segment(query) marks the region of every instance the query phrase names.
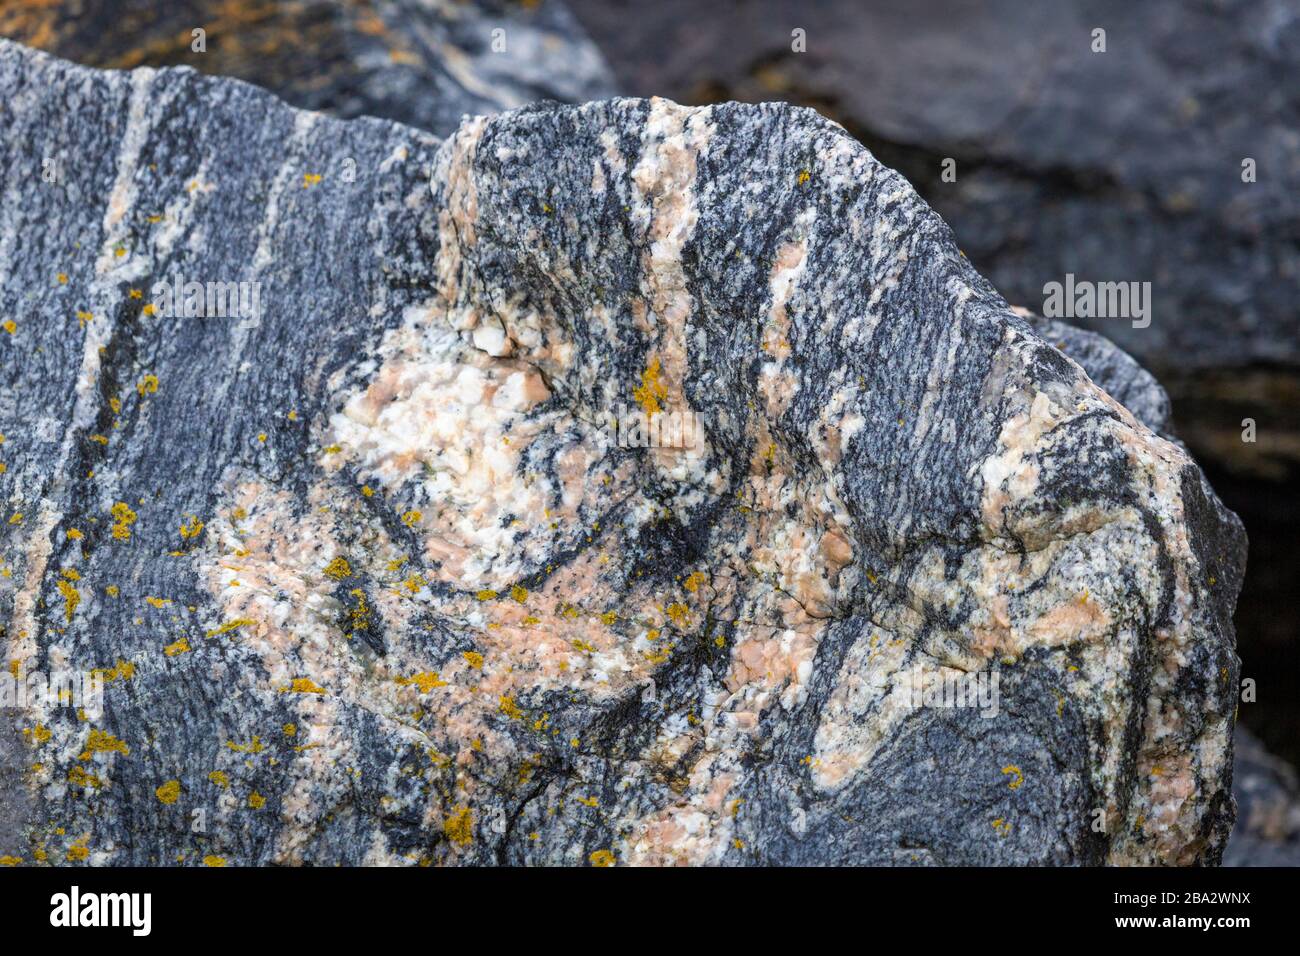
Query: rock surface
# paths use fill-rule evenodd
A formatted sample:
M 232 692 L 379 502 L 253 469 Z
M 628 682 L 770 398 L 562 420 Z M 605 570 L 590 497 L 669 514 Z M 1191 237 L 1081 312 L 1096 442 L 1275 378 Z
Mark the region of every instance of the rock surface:
M 470 3 L 447 0 L 173 0 L 58 0 L 31 5 L 22 3 L 0 11 L 0 34 L 71 60 L 102 68 L 185 65 L 211 74 L 237 77 L 271 90 L 292 105 L 345 117 L 378 116 L 448 135 L 465 115 L 490 114 L 547 98 L 571 103 L 610 97 L 615 89 L 605 62 L 563 5 L 552 0 L 524 4 L 485 0 Z M 195 29 L 203 30 L 203 49 L 196 50 Z
M 1294 304 L 1300 291 L 1300 234 L 1296 228 L 1300 175 L 1300 106 L 1294 78 L 1300 59 L 1300 13 L 1290 0 L 1234 0 L 1189 5 L 1179 0 L 1072 0 L 1028 6 L 1016 0 L 899 0 L 863 5 L 846 0 L 809 4 L 764 0 L 699 5 L 688 0 L 670 0 L 650 6 L 607 0 L 571 0 L 572 7 L 604 51 L 627 93 L 666 95 L 687 102 L 783 99 L 816 107 L 840 121 L 883 160 L 901 170 L 948 223 L 973 262 L 1010 301 L 1041 310 L 1044 284 L 1071 274 L 1088 281 L 1151 281 L 1153 312 L 1151 327 L 1138 329 L 1123 319 L 1078 319 L 1113 339 L 1155 373 L 1174 396 L 1180 434 L 1200 453 L 1239 471 L 1276 480 L 1300 477 L 1300 329 Z M 1242 417 L 1256 418 L 1262 437 L 1254 444 L 1241 442 Z M 956 181 L 942 180 L 944 158 L 956 159 Z M 793 52 L 791 31 L 805 30 L 805 53 Z M 1095 28 L 1106 30 L 1106 52 L 1092 51 Z M 1255 161 L 1256 182 L 1242 182 L 1242 161 Z
M 23 791 L 3 795 L 27 820 L 0 852 L 58 863 L 1216 863 L 1233 820 L 1229 779 L 1237 665 L 1230 619 L 1245 556 L 1242 532 L 1180 447 L 1152 432 L 1162 412 L 1135 366 L 1087 335 L 1018 317 L 956 250 L 949 230 L 900 177 L 815 112 L 776 105 L 684 109 L 662 100 L 532 108 L 466 123 L 449 140 L 379 120 L 340 121 L 287 108 L 257 89 L 180 70 L 95 73 L 7 43 L 0 44 L 0 151 L 11 175 L 0 213 L 0 419 L 3 423 L 0 615 L 16 670 L 98 670 L 106 681 L 101 717 L 47 704 L 24 712 Z M 257 282 L 256 316 L 170 317 L 155 292 L 161 282 Z M 692 449 L 620 447 L 601 421 L 621 407 L 693 416 L 701 430 Z M 992 707 L 912 706 L 911 682 L 935 674 L 998 681 Z M 1050 344 L 1055 337 L 1134 401 L 1132 414 Z M 64 159 L 61 184 L 40 180 L 47 157 Z M 353 182 L 331 173 L 343 156 L 357 159 Z

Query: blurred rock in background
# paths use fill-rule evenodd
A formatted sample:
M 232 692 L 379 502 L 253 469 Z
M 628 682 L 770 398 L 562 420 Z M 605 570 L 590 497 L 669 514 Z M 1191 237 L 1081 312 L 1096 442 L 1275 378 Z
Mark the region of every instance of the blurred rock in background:
M 0 6 L 0 35 L 86 65 L 112 69 L 185 65 L 210 74 L 236 77 L 271 90 L 292 105 L 346 117 L 374 115 L 426 129 L 446 137 L 465 115 L 490 114 L 542 99 L 577 102 L 613 96 L 612 78 L 603 60 L 564 6 L 553 2 L 508 3 L 495 0 L 249 0 L 61 0 Z

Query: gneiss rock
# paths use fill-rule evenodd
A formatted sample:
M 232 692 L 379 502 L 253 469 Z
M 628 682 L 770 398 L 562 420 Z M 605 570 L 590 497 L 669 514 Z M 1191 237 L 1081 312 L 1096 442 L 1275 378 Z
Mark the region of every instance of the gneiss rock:
M 193 863 L 1215 863 L 1233 820 L 1229 781 L 1236 668 L 1230 617 L 1245 554 L 1241 531 L 1182 450 L 1151 431 L 1013 311 L 960 256 L 947 229 L 902 179 L 815 112 L 776 105 L 685 109 L 661 100 L 531 108 L 467 123 L 448 141 L 378 120 L 343 122 L 291 110 L 246 85 L 180 71 L 99 73 L 0 45 L 0 139 L 11 184 L 0 214 L 0 305 L 16 324 L 3 343 L 3 618 L 21 671 L 99 668 L 107 677 L 101 718 L 38 702 L 24 715 L 29 811 L 23 860 Z M 260 316 L 176 319 L 149 308 L 154 282 L 260 282 Z M 618 447 L 606 421 L 619 406 L 696 416 L 701 432 L 689 449 Z M 38 186 L 40 156 L 69 150 L 67 187 Z M 316 175 L 341 154 L 360 156 L 355 183 Z
M 613 96 L 613 82 L 604 60 L 564 6 L 556 0 L 525 4 L 483 0 L 415 4 L 398 0 L 168 0 L 57 0 L 0 10 L 0 34 L 86 65 L 119 69 L 147 66 L 190 66 L 207 73 L 237 77 L 270 89 L 292 105 L 348 117 L 368 115 L 397 120 L 447 136 L 465 115 L 494 113 L 540 99 L 576 102 Z

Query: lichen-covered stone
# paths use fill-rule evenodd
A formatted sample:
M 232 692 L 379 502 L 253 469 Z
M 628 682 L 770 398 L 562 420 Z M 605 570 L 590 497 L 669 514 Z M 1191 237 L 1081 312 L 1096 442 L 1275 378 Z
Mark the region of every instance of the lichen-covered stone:
M 1216 863 L 1233 818 L 1229 786 L 1236 669 L 1231 617 L 1245 555 L 1241 529 L 1179 446 L 1161 437 L 1163 409 L 1138 368 L 1101 342 L 1017 315 L 963 259 L 940 219 L 844 131 L 809 111 L 774 105 L 685 109 L 662 100 L 537 107 L 467 122 L 448 140 L 379 120 L 345 122 L 291 110 L 251 87 L 176 70 L 99 73 L 0 43 L 0 157 L 12 176 L 0 213 L 0 307 L 15 326 L 1 344 L 1 618 L 17 669 L 99 668 L 108 678 L 101 718 L 50 705 L 24 713 L 22 858 L 95 863 Z M 169 318 L 153 305 L 157 281 L 259 282 L 256 318 Z M 693 448 L 625 448 L 603 423 L 619 406 L 698 421 Z M 929 673 L 998 681 L 992 707 L 912 706 L 911 682 Z M 40 182 L 42 156 L 73 158 L 62 186 Z M 354 182 L 321 172 L 343 155 L 358 158 Z M 1130 412 L 1080 368 L 1136 403 Z

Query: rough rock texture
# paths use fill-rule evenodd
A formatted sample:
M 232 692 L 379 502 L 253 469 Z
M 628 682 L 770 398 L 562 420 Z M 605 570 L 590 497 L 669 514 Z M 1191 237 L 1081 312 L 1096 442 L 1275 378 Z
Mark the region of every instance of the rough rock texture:
M 184 65 L 212 74 L 238 77 L 274 91 L 292 105 L 347 117 L 366 115 L 392 119 L 447 136 L 464 116 L 494 113 L 543 99 L 577 102 L 613 96 L 612 79 L 603 60 L 564 6 L 554 0 L 521 4 L 488 0 L 203 0 L 63 0 L 35 3 L 23 1 L 0 8 L 0 34 L 74 61 L 105 68 Z M 205 30 L 203 51 L 194 50 L 196 27 Z
M 1249 732 L 1239 726 L 1235 739 L 1234 793 L 1238 806 L 1237 820 L 1222 862 L 1227 866 L 1300 866 L 1300 787 L 1295 770 L 1288 764 L 1269 754 Z
M 882 2 L 757 0 L 708 4 L 671 0 L 651 5 L 609 0 L 571 0 L 572 7 L 604 51 L 627 93 L 666 95 L 687 102 L 784 99 L 819 107 L 902 171 L 953 228 L 961 247 L 1009 300 L 1040 309 L 1044 284 L 1074 272 L 1080 279 L 1152 282 L 1154 309 L 1149 329 L 1114 319 L 1079 320 L 1112 338 L 1155 372 L 1174 397 L 1180 432 L 1194 449 L 1240 471 L 1268 477 L 1300 476 L 1300 329 L 1294 304 L 1300 291 L 1300 162 L 1300 99 L 1294 79 L 1300 60 L 1300 11 L 1291 0 L 1226 0 L 1210 3 L 1175 0 L 1068 0 L 1030 5 L 1014 0 L 886 0 Z M 1254 445 L 1241 442 L 1241 418 L 1256 418 L 1262 437 Z M 1243 183 L 1241 163 L 1248 156 L 1256 161 L 1257 182 Z M 957 159 L 957 181 L 941 180 L 943 158 Z M 793 28 L 806 30 L 806 53 L 791 52 Z M 1106 29 L 1106 53 L 1092 52 L 1092 29 Z
M 662 100 L 531 108 L 467 123 L 448 141 L 379 120 L 343 122 L 286 108 L 255 88 L 177 70 L 99 73 L 0 43 L 0 158 L 11 175 L 0 213 L 1 445 L 0 616 L 16 670 L 99 669 L 108 680 L 101 719 L 46 705 L 25 712 L 24 791 L 3 797 L 27 817 L 8 853 L 28 861 L 111 863 L 1205 863 L 1218 861 L 1233 818 L 1229 786 L 1236 669 L 1231 617 L 1245 555 L 1241 530 L 1179 446 L 1158 436 L 1049 343 L 1058 336 L 1121 389 L 1145 375 L 1089 337 L 1018 317 L 960 255 L 947 228 L 902 179 L 815 112 L 776 105 L 684 109 Z M 167 318 L 149 290 L 176 275 L 188 281 L 261 283 L 256 319 Z M 703 432 L 692 450 L 620 448 L 598 424 L 618 405 L 697 416 Z M 934 672 L 999 677 L 997 711 L 908 705 L 910 680 Z M 62 185 L 41 182 L 41 160 L 71 158 Z M 344 155 L 358 158 L 354 183 L 321 173 Z

